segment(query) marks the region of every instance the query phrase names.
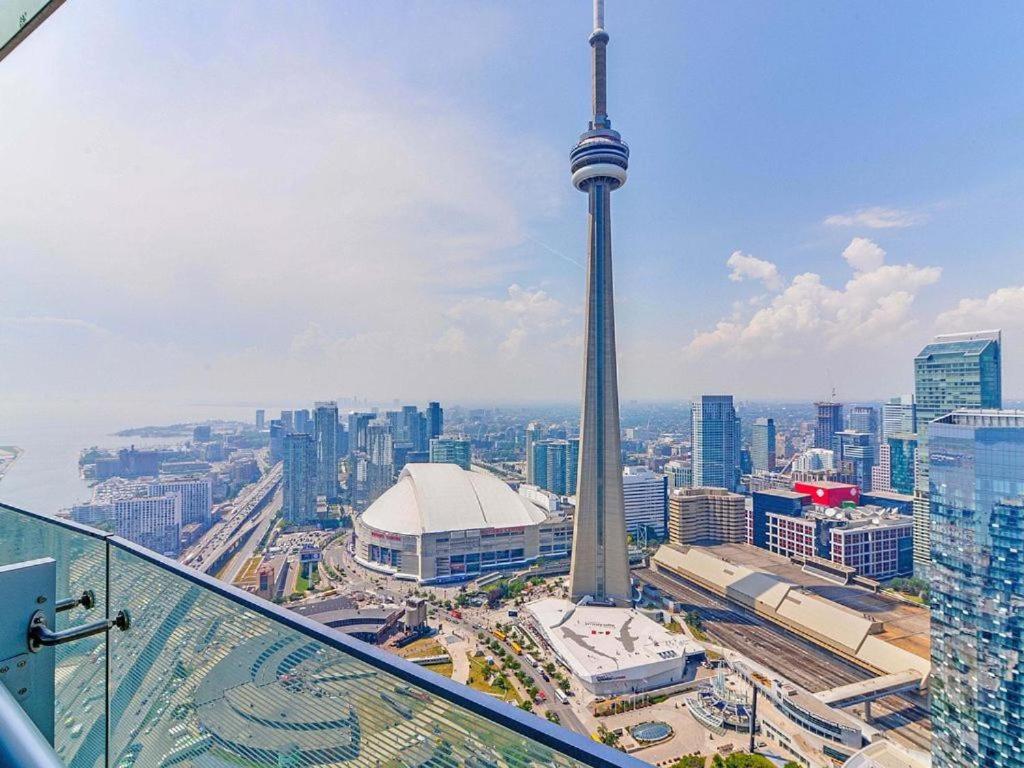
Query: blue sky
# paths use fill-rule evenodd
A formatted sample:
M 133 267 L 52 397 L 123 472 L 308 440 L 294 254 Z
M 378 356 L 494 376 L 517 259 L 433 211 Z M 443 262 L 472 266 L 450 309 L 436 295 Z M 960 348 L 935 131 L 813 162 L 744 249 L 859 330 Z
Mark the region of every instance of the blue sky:
M 306 399 L 353 395 L 386 399 L 570 399 L 578 396 L 585 199 L 569 187 L 566 156 L 589 115 L 588 2 L 179 3 L 68 3 L 0 68 L 0 142 L 12 183 L 0 187 L 4 280 L 0 287 L 0 360 L 8 396 L 104 393 L 212 400 Z M 844 399 L 884 397 L 911 389 L 911 356 L 934 332 L 1004 327 L 1007 395 L 1024 396 L 1024 58 L 1017 39 L 1024 17 L 1020 4 L 890 3 L 707 3 L 608 0 L 611 117 L 632 149 L 630 182 L 613 199 L 621 391 L 626 398 L 685 398 L 700 391 L 731 391 L 743 397 L 813 398 L 835 386 Z

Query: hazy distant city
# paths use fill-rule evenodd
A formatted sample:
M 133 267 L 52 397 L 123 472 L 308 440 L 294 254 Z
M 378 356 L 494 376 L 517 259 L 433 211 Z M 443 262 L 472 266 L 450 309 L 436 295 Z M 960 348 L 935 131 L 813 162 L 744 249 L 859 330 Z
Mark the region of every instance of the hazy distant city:
M 625 3 L 338 3 L 321 6 L 66 4 L 61 0 L 0 0 L 0 139 L 11 184 L 0 186 L 5 278 L 0 285 L 0 768 L 1024 768 L 1024 407 L 1024 285 L 1018 283 L 1024 171 L 1020 149 L 1020 9 L 957 6 Z

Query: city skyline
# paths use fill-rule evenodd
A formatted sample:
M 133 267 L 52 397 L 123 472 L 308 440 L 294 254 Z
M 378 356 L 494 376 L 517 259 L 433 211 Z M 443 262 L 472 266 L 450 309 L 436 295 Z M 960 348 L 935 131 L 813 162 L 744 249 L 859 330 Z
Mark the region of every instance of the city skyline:
M 461 3 L 409 10 L 387 3 L 283 15 L 228 5 L 203 9 L 204 35 L 186 34 L 199 7 L 184 5 L 146 11 L 115 5 L 91 15 L 70 5 L 0 70 L 0 94 L 20 105 L 0 129 L 20 185 L 0 193 L 0 220 L 9 234 L 2 324 L 6 395 L 24 396 L 174 393 L 192 399 L 322 397 L 343 382 L 352 395 L 409 398 L 424 390 L 454 402 L 485 389 L 497 400 L 572 400 L 579 374 L 582 236 L 571 225 L 575 194 L 559 173 L 572 119 L 583 110 L 585 74 L 569 64 L 576 7 L 529 3 L 479 12 Z M 662 399 L 727 388 L 740 397 L 821 399 L 836 385 L 843 400 L 879 398 L 911 389 L 910 354 L 935 333 L 1002 327 L 1006 335 L 1008 398 L 1024 396 L 1018 230 L 1021 180 L 1012 118 L 1020 96 L 1000 90 L 991 72 L 1017 69 L 1010 33 L 1019 9 L 998 25 L 946 4 L 921 27 L 911 11 L 878 5 L 811 16 L 793 4 L 766 9 L 643 4 L 620 14 L 624 41 L 619 57 L 624 129 L 640 152 L 643 185 L 623 196 L 618 288 L 623 399 Z M 953 34 L 973 57 L 924 62 L 930 44 Z M 841 375 L 850 358 L 872 360 L 871 381 Z M 970 114 L 991 116 L 964 138 L 961 119 Z M 953 89 L 971 96 L 961 106 L 930 96 Z M 687 276 L 701 276 L 701 290 L 679 301 Z M 830 361 L 809 371 L 800 365 L 813 350 Z M 515 181 L 499 194 L 491 182 L 497 169 Z M 284 35 L 303 41 L 302 52 L 273 45 Z M 752 363 L 763 373 L 755 380 L 735 374 Z M 549 373 L 522 381 L 524 363 Z M 236 25 L 246 28 L 246 46 L 230 41 Z M 37 350 L 57 348 L 66 354 L 41 361 Z M 178 56 L 204 66 L 182 70 Z

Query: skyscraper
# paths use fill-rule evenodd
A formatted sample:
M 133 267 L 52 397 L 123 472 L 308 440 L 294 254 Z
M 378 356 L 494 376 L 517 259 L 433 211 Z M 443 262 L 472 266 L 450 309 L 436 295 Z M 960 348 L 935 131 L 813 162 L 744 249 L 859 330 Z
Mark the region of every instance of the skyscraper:
M 740 434 L 739 421 L 734 407 L 732 395 L 703 395 L 691 405 L 693 486 L 698 487 L 718 487 L 733 491 L 738 490 L 740 475 Z
M 916 434 L 910 433 L 895 433 L 886 439 L 889 456 L 889 484 L 892 491 L 904 494 L 911 494 L 914 490 L 915 467 L 918 438 Z
M 652 537 L 662 538 L 666 536 L 667 502 L 667 477 L 642 466 L 630 466 L 624 468 L 622 480 L 623 484 L 624 507 L 627 531 L 635 536 L 641 528 L 646 528 L 648 533 Z
M 835 436 L 836 444 L 835 458 L 843 481 L 857 485 L 863 490 L 872 490 L 871 480 L 872 470 L 875 463 L 875 448 L 870 433 L 851 430 L 838 431 Z
M 529 423 L 526 428 L 525 434 L 526 471 L 527 483 L 530 484 L 542 485 L 537 480 L 537 472 L 538 466 L 535 462 L 534 444 L 544 438 L 545 434 L 544 426 L 535 421 Z
M 361 452 L 365 452 L 367 447 L 366 434 L 367 427 L 376 417 L 374 413 L 356 412 L 350 412 L 348 415 L 348 449 L 350 454 Z
M 310 413 L 308 409 L 298 409 L 293 412 L 293 421 L 294 431 L 311 434 L 314 433 L 310 426 Z
M 848 428 L 854 431 L 863 432 L 869 434 L 872 444 L 878 444 L 880 437 L 880 431 L 878 410 L 873 406 L 856 405 L 850 408 Z
M 577 491 L 577 478 L 579 465 L 580 443 L 580 438 L 568 438 L 567 443 L 566 472 L 566 494 L 571 495 L 575 495 Z
M 262 431 L 265 426 L 265 409 L 257 409 L 255 416 L 255 423 L 257 431 Z
M 367 450 L 366 483 L 367 487 L 367 502 L 371 503 L 375 500 L 394 483 L 395 476 L 394 457 L 394 428 L 387 420 L 378 419 L 368 425 L 366 430 Z
M 316 467 L 316 492 L 330 500 L 338 498 L 338 475 L 339 465 L 337 449 L 338 440 L 337 433 L 339 428 L 338 415 L 338 405 L 334 402 L 317 402 L 315 406 L 314 423 L 317 462 Z
M 428 440 L 442 436 L 444 431 L 443 420 L 443 409 L 439 402 L 433 401 L 428 404 L 426 413 L 427 425 L 427 436 Z
M 829 401 L 815 403 L 817 413 L 816 418 L 814 437 L 814 447 L 833 450 L 835 433 L 843 430 L 843 404 Z
M 918 427 L 917 466 L 914 495 L 914 558 L 916 575 L 926 577 L 931 557 L 929 484 L 928 433 L 929 423 L 960 408 L 975 408 L 998 409 L 1002 407 L 1001 388 L 1001 332 L 997 330 L 938 335 L 918 353 L 914 360 L 916 415 Z
M 1024 640 L 1022 636 L 1022 609 L 1024 596 L 1024 411 L 959 410 L 928 423 L 928 452 L 932 534 L 930 578 L 932 681 L 931 685 L 932 747 L 934 768 L 978 766 L 989 768 L 1024 768 Z
M 914 433 L 916 429 L 916 407 L 912 393 L 892 398 L 882 406 L 882 439 L 884 440 L 891 435 L 899 433 Z
M 573 601 L 589 596 L 598 601 L 627 605 L 632 603 L 621 480 L 620 430 L 613 301 L 610 195 L 626 181 L 629 151 L 608 119 L 606 99 L 606 48 L 609 37 L 603 26 L 604 1 L 594 0 L 594 29 L 589 39 L 592 52 L 592 121 L 569 156 L 573 185 L 588 195 L 589 219 L 589 244 L 585 317 L 584 380 L 581 416 L 581 437 L 573 552 L 570 573 L 570 591 Z
M 776 432 L 774 420 L 769 417 L 764 417 L 754 420 L 752 427 L 751 452 L 752 467 L 756 471 L 774 471 L 776 466 Z
M 274 463 L 281 461 L 283 457 L 284 446 L 283 441 L 287 431 L 280 420 L 271 420 L 269 424 L 269 457 L 271 462 Z
M 316 519 L 316 494 L 317 454 L 313 436 L 305 433 L 295 433 L 284 436 L 283 497 L 283 506 L 282 513 L 285 520 L 292 524 L 299 524 Z

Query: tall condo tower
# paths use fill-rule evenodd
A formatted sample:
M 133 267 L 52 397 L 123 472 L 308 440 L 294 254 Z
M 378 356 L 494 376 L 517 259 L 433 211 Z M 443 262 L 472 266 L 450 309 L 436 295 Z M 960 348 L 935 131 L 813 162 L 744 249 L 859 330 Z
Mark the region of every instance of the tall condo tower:
M 588 196 L 589 249 L 585 320 L 584 382 L 581 417 L 577 502 L 569 589 L 574 602 L 589 597 L 598 602 L 620 605 L 631 604 L 623 495 L 613 299 L 610 194 L 626 181 L 629 150 L 617 132 L 612 130 L 606 107 L 606 49 L 609 37 L 604 28 L 604 1 L 594 0 L 594 29 L 589 39 L 592 52 L 592 84 L 593 118 L 570 155 L 572 184 Z

